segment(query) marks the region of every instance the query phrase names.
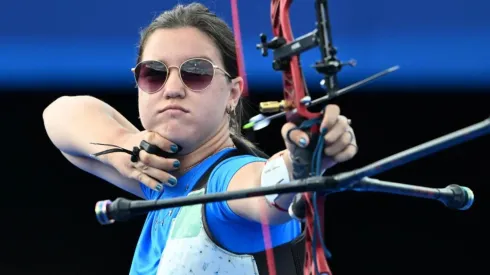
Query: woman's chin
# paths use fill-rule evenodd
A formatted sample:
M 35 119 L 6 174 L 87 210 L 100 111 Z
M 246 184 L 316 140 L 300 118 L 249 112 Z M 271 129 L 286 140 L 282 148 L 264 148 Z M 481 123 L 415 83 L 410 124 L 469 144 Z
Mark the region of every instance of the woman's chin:
M 180 143 L 184 143 L 189 140 L 189 138 L 193 136 L 192 132 L 189 128 L 182 125 L 175 126 L 171 125 L 163 125 L 157 127 L 152 130 L 171 142 Z

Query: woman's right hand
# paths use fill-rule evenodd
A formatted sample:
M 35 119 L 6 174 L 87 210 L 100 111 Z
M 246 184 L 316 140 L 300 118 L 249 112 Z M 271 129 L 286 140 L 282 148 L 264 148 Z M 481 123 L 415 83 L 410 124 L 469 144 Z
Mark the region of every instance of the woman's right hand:
M 180 161 L 174 158 L 166 158 L 140 150 L 139 155 L 139 159 L 136 163 L 131 161 L 131 156 L 127 154 L 115 153 L 107 154 L 107 163 L 112 166 L 120 173 L 124 176 L 138 181 L 156 191 L 161 192 L 164 184 L 172 187 L 177 184 L 177 179 L 168 173 L 177 170 L 180 166 Z M 130 133 L 122 139 L 122 144 L 117 144 L 121 147 L 131 151 L 134 146 L 138 147 L 143 140 L 158 147 L 162 150 L 169 153 L 174 153 L 178 151 L 178 146 L 154 132 L 146 131 L 142 131 L 138 133 Z

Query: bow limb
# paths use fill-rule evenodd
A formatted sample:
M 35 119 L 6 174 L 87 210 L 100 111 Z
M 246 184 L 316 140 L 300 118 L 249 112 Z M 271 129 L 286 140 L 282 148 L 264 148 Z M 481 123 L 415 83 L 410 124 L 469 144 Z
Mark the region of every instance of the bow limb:
M 283 71 L 283 79 L 284 91 L 283 91 L 285 102 L 284 109 L 289 110 L 295 108 L 297 109 L 297 115 L 305 119 L 311 119 L 320 117 L 320 113 L 311 113 L 302 102 L 305 97 L 309 97 L 309 93 L 307 89 L 298 54 L 290 57 L 289 63 Z M 289 10 L 293 0 L 279 0 L 280 4 L 279 12 L 272 15 L 276 17 L 272 19 L 273 24 L 279 17 L 279 25 L 273 27 L 274 36 L 284 38 L 286 44 L 292 43 L 294 40 L 290 19 L 290 15 Z M 286 116 L 289 121 L 290 118 L 291 114 Z

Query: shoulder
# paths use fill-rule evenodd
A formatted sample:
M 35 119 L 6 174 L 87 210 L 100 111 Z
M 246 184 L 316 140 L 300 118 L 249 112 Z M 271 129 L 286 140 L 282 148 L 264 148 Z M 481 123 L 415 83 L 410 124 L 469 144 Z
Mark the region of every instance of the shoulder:
M 265 163 L 267 160 L 263 158 L 251 155 L 238 155 L 226 159 L 222 161 L 215 167 L 210 175 L 208 186 L 208 192 L 222 192 L 227 191 L 230 181 L 235 178 L 241 178 L 245 176 L 252 176 L 256 173 L 260 172 Z
M 231 181 L 236 182 L 236 177 L 242 177 L 243 174 L 255 165 L 265 163 L 265 159 L 250 155 L 240 155 L 236 156 L 230 157 L 220 162 L 213 170 L 208 180 L 206 188 L 206 193 L 221 193 L 233 190 L 234 186 L 230 186 Z M 220 221 L 227 221 L 243 222 L 243 218 L 237 215 L 229 206 L 229 201 L 220 201 L 218 202 L 206 204 L 206 208 L 207 216 Z

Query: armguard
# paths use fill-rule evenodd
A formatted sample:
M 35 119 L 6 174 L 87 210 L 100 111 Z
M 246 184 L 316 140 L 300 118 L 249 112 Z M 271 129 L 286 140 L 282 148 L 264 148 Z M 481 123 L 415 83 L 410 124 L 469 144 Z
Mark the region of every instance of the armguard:
M 288 170 L 285 162 L 282 156 L 276 158 L 268 160 L 265 165 L 262 171 L 261 178 L 261 186 L 266 187 L 275 185 L 282 184 L 290 183 L 289 171 Z M 284 212 L 287 212 L 287 209 L 280 207 L 275 203 L 278 198 L 280 194 L 270 194 L 265 196 L 269 203 L 278 209 Z

